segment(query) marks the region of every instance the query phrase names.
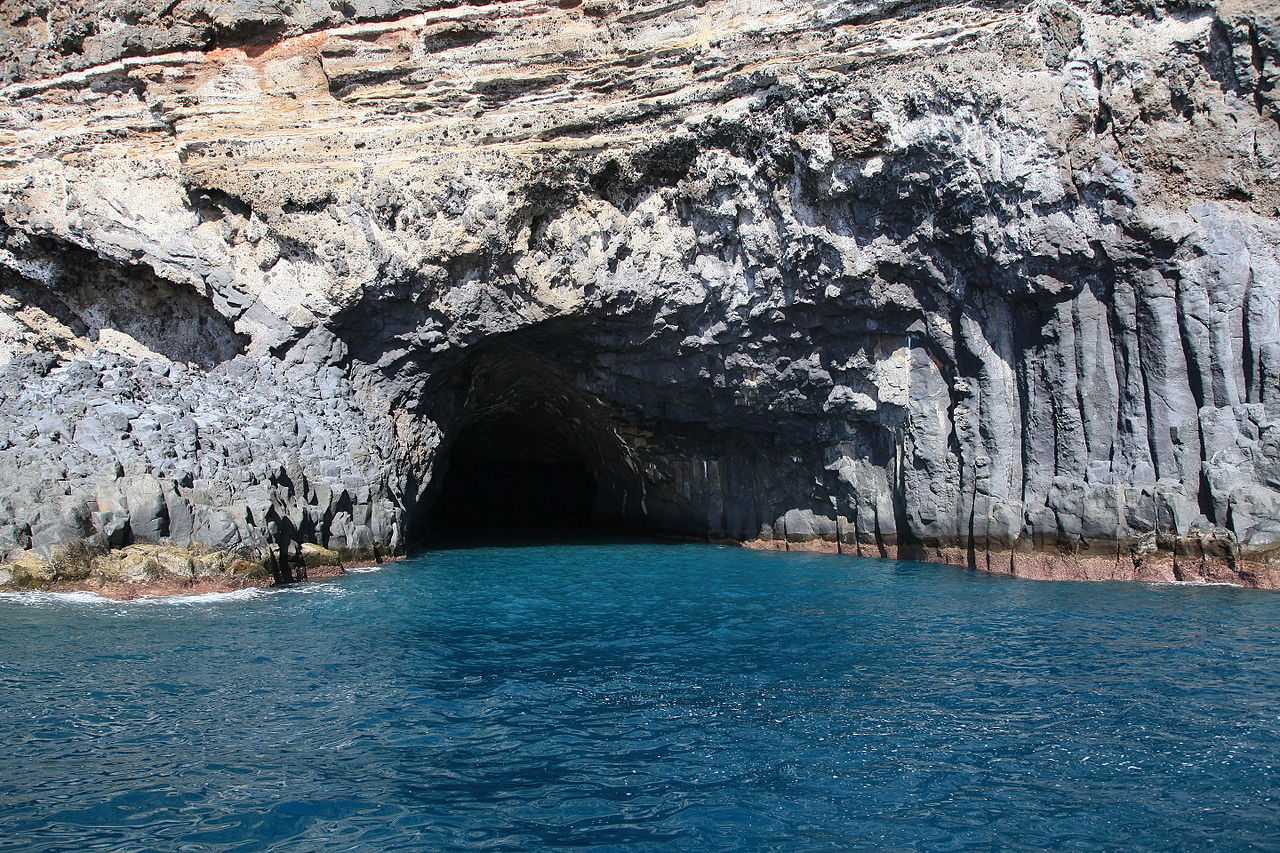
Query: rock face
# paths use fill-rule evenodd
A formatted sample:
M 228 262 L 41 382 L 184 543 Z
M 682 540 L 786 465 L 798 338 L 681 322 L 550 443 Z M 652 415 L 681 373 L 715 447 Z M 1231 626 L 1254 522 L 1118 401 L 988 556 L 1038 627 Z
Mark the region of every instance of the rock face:
M 474 430 L 454 480 L 504 476 L 478 458 L 486 443 L 528 448 L 540 471 L 589 470 L 594 521 L 780 547 L 919 557 L 1032 576 L 1222 581 L 1280 587 L 1280 5 L 1268 0 L 955 3 L 823 0 L 706 0 L 699 2 L 352 0 L 14 3 L 0 25 L 0 355 L 0 549 L 13 558 L 83 537 L 128 544 L 391 552 L 455 516 L 440 506 L 479 493 L 447 482 L 451 448 Z

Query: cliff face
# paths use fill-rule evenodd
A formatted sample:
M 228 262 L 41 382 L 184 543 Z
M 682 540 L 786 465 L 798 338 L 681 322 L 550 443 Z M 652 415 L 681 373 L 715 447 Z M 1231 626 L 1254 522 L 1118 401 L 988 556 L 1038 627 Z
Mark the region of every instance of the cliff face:
M 50 3 L 20 0 L 5 7 L 0 153 L 0 551 L 44 553 L 73 538 L 295 548 L 294 543 L 398 551 L 476 490 L 445 488 L 449 455 L 468 429 L 481 430 L 468 453 L 537 456 L 553 471 L 571 451 L 595 480 L 590 517 L 675 532 L 875 555 L 919 556 L 1030 576 L 1215 580 L 1280 587 L 1280 6 L 1266 2 L 976 3 L 814 0 L 476 2 L 187 0 Z

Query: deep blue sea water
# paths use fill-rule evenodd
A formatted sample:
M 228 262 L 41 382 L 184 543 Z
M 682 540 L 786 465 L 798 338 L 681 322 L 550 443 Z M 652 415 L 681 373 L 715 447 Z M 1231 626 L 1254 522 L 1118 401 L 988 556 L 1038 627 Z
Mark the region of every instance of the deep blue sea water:
M 702 545 L 597 545 L 436 551 L 380 570 L 280 591 L 164 603 L 109 604 L 36 595 L 0 597 L 0 850 L 302 851 L 619 849 L 638 850 L 1280 850 L 1280 595 L 1223 588 L 1022 582 L 929 565 L 749 551 Z

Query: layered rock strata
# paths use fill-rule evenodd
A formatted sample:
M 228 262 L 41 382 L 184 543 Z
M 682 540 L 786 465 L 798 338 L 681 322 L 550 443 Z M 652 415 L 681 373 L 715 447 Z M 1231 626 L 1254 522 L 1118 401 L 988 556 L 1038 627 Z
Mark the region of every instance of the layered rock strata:
M 464 430 L 500 416 L 524 421 L 576 448 L 597 479 L 593 516 L 633 528 L 869 555 L 921 557 L 1028 576 L 1217 581 L 1280 587 L 1280 12 L 1274 2 L 893 2 L 709 0 L 705 2 L 323 0 L 269 5 L 233 0 L 48 4 L 19 0 L 4 7 L 0 130 L 0 552 L 30 560 L 75 539 L 250 551 L 288 563 L 303 542 L 370 553 L 397 553 L 438 519 L 451 445 Z

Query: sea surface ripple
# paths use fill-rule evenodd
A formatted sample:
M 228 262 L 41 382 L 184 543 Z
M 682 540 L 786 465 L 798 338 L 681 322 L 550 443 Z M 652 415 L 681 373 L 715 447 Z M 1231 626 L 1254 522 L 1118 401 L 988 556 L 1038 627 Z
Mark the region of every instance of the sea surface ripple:
M 285 590 L 142 604 L 34 594 L 0 596 L 0 850 L 268 851 L 625 849 L 632 850 L 1280 850 L 1280 595 L 1223 588 L 1024 582 L 924 564 L 747 551 L 704 545 L 621 544 L 441 550 L 371 572 Z

